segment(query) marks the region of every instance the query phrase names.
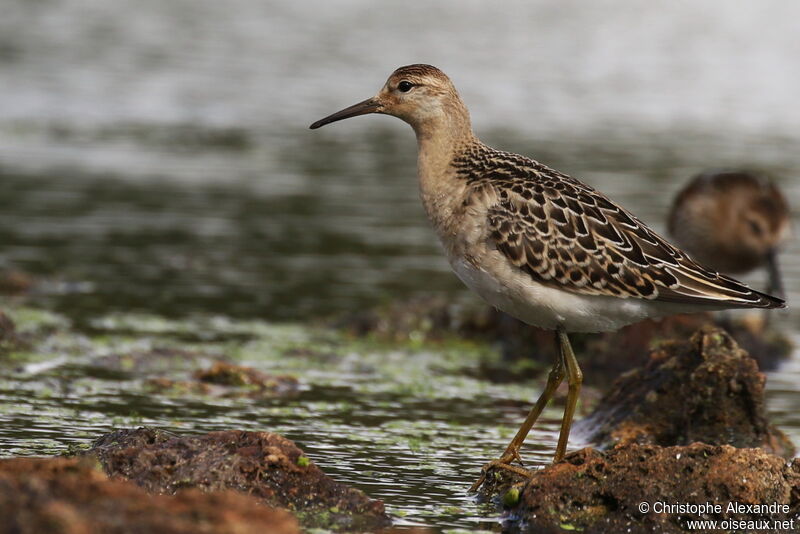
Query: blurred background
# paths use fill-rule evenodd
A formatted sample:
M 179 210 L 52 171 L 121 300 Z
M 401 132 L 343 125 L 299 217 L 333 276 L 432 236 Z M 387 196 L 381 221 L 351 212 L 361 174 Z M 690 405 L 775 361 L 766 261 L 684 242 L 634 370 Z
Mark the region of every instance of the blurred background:
M 671 199 L 690 177 L 707 168 L 743 167 L 767 173 L 783 188 L 796 212 L 800 205 L 800 2 L 780 0 L 732 4 L 726 1 L 650 3 L 628 0 L 375 2 L 370 0 L 306 1 L 231 0 L 3 0 L 0 12 L 0 280 L 35 281 L 25 304 L 35 310 L 55 310 L 34 345 L 0 361 L 0 455 L 51 455 L 85 445 L 113 428 L 148 425 L 189 434 L 229 428 L 275 431 L 296 441 L 328 474 L 386 501 L 391 513 L 409 524 L 498 527 L 495 507 L 483 508 L 464 493 L 480 465 L 504 447 L 542 386 L 523 365 L 516 383 L 487 381 L 483 360 L 509 367 L 494 350 L 463 344 L 409 348 L 407 340 L 376 347 L 276 321 L 304 322 L 419 296 L 474 299 L 451 272 L 419 203 L 416 180 L 416 144 L 410 127 L 389 116 L 360 117 L 311 132 L 311 122 L 375 94 L 395 67 L 411 63 L 433 63 L 451 76 L 471 111 L 475 130 L 487 144 L 531 156 L 597 187 L 663 233 Z M 184 379 L 204 361 L 222 354 L 244 365 L 299 377 L 302 389 L 294 398 L 218 397 L 149 389 L 150 377 Z M 795 356 L 769 375 L 767 403 L 772 421 L 800 441 L 800 357 Z M 527 442 L 526 461 L 549 463 L 559 430 L 561 407 L 553 406 Z M 780 257 L 790 306 L 800 298 L 800 246 L 795 238 Z M 773 314 L 776 326 L 798 344 L 798 307 Z M 37 314 L 26 308 L 14 316 L 25 329 Z M 766 274 L 756 271 L 745 279 L 763 289 Z M 592 392 L 584 390 L 581 408 L 592 404 Z M 573 432 L 571 447 L 580 447 L 581 434 Z
M 285 2 L 257 0 L 143 0 L 133 3 L 111 0 L 5 0 L 0 19 L 0 269 L 19 269 L 46 281 L 37 287 L 37 301 L 79 320 L 116 310 L 152 312 L 172 317 L 200 313 L 293 320 L 354 309 L 413 294 L 466 292 L 449 270 L 419 205 L 415 177 L 415 143 L 410 127 L 390 117 L 363 117 L 312 132 L 310 122 L 374 94 L 396 66 L 417 62 L 433 63 L 451 76 L 471 110 L 476 131 L 489 144 L 529 155 L 602 189 L 660 231 L 672 196 L 692 174 L 709 167 L 743 166 L 767 172 L 781 184 L 794 206 L 800 206 L 800 108 L 797 103 L 800 74 L 800 3 L 774 0 L 733 7 L 722 0 L 703 2 L 678 1 L 656 7 L 631 0 L 507 2 L 488 10 L 484 2 L 380 3 L 365 0 Z M 800 292 L 797 240 L 782 257 L 790 303 Z M 763 288 L 760 272 L 749 279 Z

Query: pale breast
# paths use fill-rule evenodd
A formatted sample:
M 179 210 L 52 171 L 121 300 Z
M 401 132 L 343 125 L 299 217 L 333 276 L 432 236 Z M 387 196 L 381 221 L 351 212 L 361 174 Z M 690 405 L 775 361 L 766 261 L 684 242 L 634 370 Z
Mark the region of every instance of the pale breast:
M 653 315 L 648 313 L 649 303 L 641 300 L 578 294 L 543 285 L 514 265 L 492 245 L 487 233 L 487 208 L 497 201 L 495 191 L 490 188 L 480 190 L 455 187 L 446 188 L 449 195 L 428 182 L 422 190 L 423 205 L 442 243 L 449 261 L 456 275 L 471 289 L 491 305 L 531 325 L 553 330 L 561 325 L 569 331 L 581 331 L 592 332 L 613 330 Z
M 654 302 L 641 299 L 611 297 L 592 295 L 583 295 L 549 287 L 535 281 L 528 275 L 512 265 L 497 251 L 486 250 L 478 256 L 450 256 L 449 260 L 456 275 L 470 288 L 491 305 L 528 324 L 547 329 L 554 329 L 560 326 L 571 332 L 588 332 L 611 331 L 649 317 L 655 317 L 671 313 L 666 308 L 662 313 Z

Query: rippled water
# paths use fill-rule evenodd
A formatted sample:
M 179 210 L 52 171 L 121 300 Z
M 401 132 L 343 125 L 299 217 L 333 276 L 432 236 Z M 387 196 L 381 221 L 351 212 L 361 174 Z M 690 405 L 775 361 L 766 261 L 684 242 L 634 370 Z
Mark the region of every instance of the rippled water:
M 93 322 L 92 338 L 68 331 L 65 319 L 16 308 L 12 313 L 27 334 L 45 335 L 33 350 L 15 354 L 13 359 L 0 362 L 4 377 L 0 382 L 0 456 L 58 454 L 71 447 L 84 448 L 97 436 L 123 426 L 150 425 L 188 435 L 229 428 L 276 431 L 294 440 L 333 478 L 358 486 L 374 498 L 381 498 L 399 525 L 430 524 L 442 527 L 496 526 L 496 513 L 491 506 L 478 504 L 465 492 L 467 483 L 478 476 L 480 465 L 504 447 L 526 412 L 536 386 L 530 383 L 500 385 L 474 378 L 480 361 L 497 357 L 487 349 L 460 342 L 426 348 L 356 341 L 326 330 L 252 322 L 233 322 L 221 319 L 202 321 L 170 321 L 148 316 L 114 316 Z M 273 373 L 290 373 L 300 379 L 303 389 L 296 395 L 277 398 L 220 397 L 179 390 L 162 392 L 148 387 L 148 377 L 187 379 L 193 370 L 206 367 L 220 356 Z M 560 414 L 558 406 L 548 409 L 525 457 L 533 463 L 546 463 L 555 445 Z M 188 341 L 200 331 L 207 341 Z M 198 351 L 194 353 L 169 354 L 174 349 Z M 579 435 L 571 443 L 580 446 Z
M 797 105 L 800 3 L 777 0 L 733 8 L 721 0 L 653 6 L 627 0 L 592 2 L 509 2 L 494 10 L 477 1 L 375 5 L 371 2 L 141 1 L 134 8 L 117 0 L 30 1 L 8 0 L 0 18 L 0 267 L 29 271 L 40 281 L 29 303 L 61 313 L 83 332 L 109 313 L 142 313 L 174 318 L 215 316 L 301 321 L 417 294 L 465 292 L 449 270 L 419 205 L 415 181 L 415 144 L 409 127 L 389 117 L 363 117 L 311 132 L 306 128 L 313 120 L 373 94 L 395 66 L 420 61 L 436 64 L 451 75 L 471 109 L 477 133 L 489 144 L 534 156 L 601 189 L 660 230 L 671 197 L 692 174 L 709 167 L 746 166 L 772 173 L 794 205 L 800 207 L 800 109 Z M 309 381 L 309 389 L 290 401 L 239 402 L 157 397 L 128 390 L 126 381 L 85 368 L 88 355 L 56 346 L 41 349 L 41 369 L 27 367 L 3 380 L 2 455 L 35 454 L 62 450 L 71 442 L 81 443 L 118 424 L 146 423 L 198 432 L 229 427 L 276 429 L 301 442 L 328 472 L 358 484 L 416 521 L 462 527 L 486 520 L 462 492 L 482 460 L 505 444 L 493 422 L 515 427 L 535 391 L 497 388 L 479 397 L 430 399 L 418 391 L 362 391 L 359 372 L 333 366 Z M 799 440 L 797 357 L 769 377 L 769 405 L 779 425 Z M 794 239 L 782 257 L 790 305 L 800 297 L 800 245 Z M 780 313 L 779 323 L 797 338 L 799 312 Z M 550 450 L 553 437 L 544 432 L 533 443 L 533 449 Z M 747 278 L 762 286 L 763 272 Z

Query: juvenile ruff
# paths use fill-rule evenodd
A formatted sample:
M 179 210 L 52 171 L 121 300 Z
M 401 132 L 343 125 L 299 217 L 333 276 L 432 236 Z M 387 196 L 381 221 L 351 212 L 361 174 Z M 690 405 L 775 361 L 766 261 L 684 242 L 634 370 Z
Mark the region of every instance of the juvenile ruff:
M 742 274 L 764 265 L 768 271 L 768 292 L 774 292 L 783 298 L 784 292 L 777 260 L 778 251 L 791 235 L 790 213 L 787 200 L 776 185 L 764 177 L 750 172 L 733 170 L 729 171 L 710 171 L 695 176 L 675 197 L 668 219 L 668 230 L 678 245 L 685 249 L 693 258 L 718 271 L 733 274 Z
M 377 95 L 311 124 L 312 129 L 346 118 L 371 113 L 391 114 L 412 125 L 418 141 L 418 174 L 422 203 L 445 249 L 450 265 L 461 280 L 489 303 L 527 323 L 555 331 L 560 353 L 549 374 L 544 391 L 499 460 L 487 463 L 473 490 L 480 485 L 490 465 L 526 474 L 525 470 L 512 465 L 526 436 L 565 375 L 570 386 L 554 461 L 562 460 L 583 376 L 566 333 L 609 331 L 640 320 L 678 313 L 734 308 L 783 308 L 784 301 L 752 290 L 738 282 L 699 265 L 648 228 L 633 215 L 587 185 L 527 157 L 490 148 L 474 136 L 468 112 L 450 80 L 440 69 L 427 65 L 410 65 L 395 70 Z

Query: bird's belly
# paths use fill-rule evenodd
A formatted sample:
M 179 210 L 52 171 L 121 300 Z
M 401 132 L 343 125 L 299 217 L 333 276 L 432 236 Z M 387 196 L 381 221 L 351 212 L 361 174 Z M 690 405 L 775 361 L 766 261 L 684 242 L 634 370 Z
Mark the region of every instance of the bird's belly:
M 646 318 L 662 315 L 653 309 L 651 302 L 640 299 L 578 294 L 549 287 L 532 280 L 530 276 L 502 261 L 487 261 L 486 265 L 478 266 L 462 257 L 450 258 L 451 266 L 461 280 L 490 304 L 528 324 L 547 329 L 562 327 L 569 332 L 591 332 L 610 331 Z

